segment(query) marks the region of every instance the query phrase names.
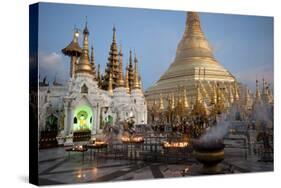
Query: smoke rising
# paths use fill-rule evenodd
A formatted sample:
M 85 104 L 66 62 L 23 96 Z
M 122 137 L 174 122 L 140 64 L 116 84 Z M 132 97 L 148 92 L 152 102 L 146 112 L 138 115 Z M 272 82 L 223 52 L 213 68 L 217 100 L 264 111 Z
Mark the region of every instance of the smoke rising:
M 209 142 L 215 142 L 219 140 L 223 139 L 223 137 L 227 135 L 230 128 L 231 128 L 232 124 L 233 121 L 237 121 L 236 117 L 237 115 L 241 110 L 237 105 L 233 105 L 228 114 L 222 114 L 217 120 L 217 124 L 213 127 L 210 128 L 206 130 L 206 133 L 201 136 L 199 140 L 204 143 Z M 254 123 L 256 129 L 263 129 L 272 128 L 273 126 L 273 109 L 271 105 L 261 103 L 257 105 L 252 109 L 252 114 L 251 114 L 243 120 L 244 122 L 245 127 L 245 131 L 247 131 L 247 127 L 250 123 L 250 121 Z
M 223 118 L 223 115 L 217 122 L 216 126 L 209 128 L 206 132 L 206 133 L 201 136 L 199 140 L 204 143 L 209 142 L 215 142 L 222 139 L 228 132 L 228 131 L 231 126 L 231 122 Z

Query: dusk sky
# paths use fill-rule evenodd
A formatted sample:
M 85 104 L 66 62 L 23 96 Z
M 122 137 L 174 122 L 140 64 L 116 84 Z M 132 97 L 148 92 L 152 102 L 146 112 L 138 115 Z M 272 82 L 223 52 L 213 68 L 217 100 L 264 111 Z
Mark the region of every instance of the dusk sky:
M 39 10 L 39 71 L 41 79 L 47 75 L 50 82 L 53 82 L 53 78 L 57 73 L 57 80 L 64 83 L 69 78 L 69 67 L 70 59 L 61 53 L 61 49 L 68 45 L 72 39 L 75 25 L 82 31 L 85 25 L 85 18 L 87 15 L 88 26 L 90 33 L 89 39 L 94 48 L 96 64 L 100 64 L 103 74 L 108 55 L 109 50 L 112 39 L 112 28 L 115 24 L 117 32 L 117 42 L 122 44 L 123 54 L 123 64 L 128 63 L 129 53 L 130 49 L 135 50 L 140 63 L 139 68 L 142 78 L 144 90 L 155 83 L 174 60 L 177 46 L 183 34 L 185 27 L 186 12 L 180 11 L 167 11 L 159 10 L 87 6 L 60 4 L 40 3 Z M 241 82 L 248 84 L 251 89 L 254 89 L 255 78 L 261 79 L 263 77 L 270 82 L 273 82 L 273 17 L 247 16 L 207 13 L 200 13 L 201 22 L 201 26 L 206 37 L 213 48 L 215 58 L 237 78 Z M 80 46 L 82 46 L 82 35 L 80 35 Z

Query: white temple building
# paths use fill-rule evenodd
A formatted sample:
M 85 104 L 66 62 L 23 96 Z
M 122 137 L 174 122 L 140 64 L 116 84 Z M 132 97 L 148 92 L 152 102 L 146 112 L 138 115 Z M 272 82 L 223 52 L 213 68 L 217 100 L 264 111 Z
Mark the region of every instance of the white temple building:
M 67 138 L 71 138 L 75 132 L 85 132 L 90 131 L 92 136 L 97 135 L 102 133 L 105 124 L 110 124 L 113 126 L 119 121 L 126 121 L 133 120 L 135 124 L 147 124 L 147 107 L 141 86 L 141 79 L 138 73 L 137 65 L 138 61 L 135 54 L 133 66 L 132 53 L 130 52 L 129 64 L 126 68 L 126 73 L 124 77 L 123 73 L 122 52 L 121 46 L 118 51 L 116 40 L 116 31 L 114 26 L 113 31 L 113 40 L 110 49 L 107 66 L 104 75 L 101 75 L 98 64 L 98 71 L 96 72 L 93 47 L 90 56 L 89 49 L 89 43 L 88 39 L 89 33 L 86 23 L 83 33 L 83 46 L 81 49 L 78 42 L 79 33 L 76 29 L 73 39 L 69 45 L 61 51 L 71 58 L 70 75 L 69 81 L 64 85 L 60 84 L 55 80 L 51 86 L 44 81 L 40 82 L 39 91 L 39 131 L 51 131 L 53 130 L 58 132 L 58 137 L 61 138 L 60 143 L 69 142 Z

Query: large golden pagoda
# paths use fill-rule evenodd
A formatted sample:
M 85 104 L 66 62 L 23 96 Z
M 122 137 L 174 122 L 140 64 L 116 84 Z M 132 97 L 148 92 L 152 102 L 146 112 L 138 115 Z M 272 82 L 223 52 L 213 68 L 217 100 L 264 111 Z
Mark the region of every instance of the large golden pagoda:
M 236 88 L 236 78 L 216 60 L 213 54 L 212 49 L 201 28 L 199 15 L 194 12 L 188 12 L 186 22 L 185 31 L 181 40 L 177 47 L 176 56 L 173 62 L 168 69 L 153 86 L 152 86 L 146 90 L 145 95 L 149 107 L 155 103 L 155 100 L 159 102 L 159 96 L 169 96 L 180 87 L 186 88 L 187 93 L 187 97 L 185 102 L 194 106 L 196 102 L 196 98 L 198 91 L 198 85 L 200 85 L 200 92 L 202 96 L 202 101 L 210 108 L 215 104 L 217 96 L 214 91 L 214 87 L 220 90 L 220 96 L 225 103 L 226 106 L 233 102 L 230 96 L 235 96 Z M 168 109 L 168 101 L 164 101 L 165 108 Z M 174 93 L 176 98 L 178 97 L 179 93 Z

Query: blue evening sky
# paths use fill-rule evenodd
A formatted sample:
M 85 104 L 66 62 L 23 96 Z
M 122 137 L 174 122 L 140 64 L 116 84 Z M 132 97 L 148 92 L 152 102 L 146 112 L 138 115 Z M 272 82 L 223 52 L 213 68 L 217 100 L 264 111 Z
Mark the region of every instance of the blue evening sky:
M 60 82 L 64 82 L 68 79 L 70 59 L 61 53 L 61 49 L 65 47 L 72 39 L 73 35 L 74 25 L 82 31 L 85 25 L 85 18 L 87 15 L 88 26 L 90 33 L 89 39 L 94 48 L 96 64 L 101 64 L 101 70 L 104 71 L 112 38 L 112 28 L 115 24 L 117 31 L 117 42 L 122 44 L 123 54 L 123 64 L 125 65 L 128 61 L 130 49 L 135 50 L 140 63 L 139 68 L 141 73 L 144 89 L 146 89 L 159 79 L 159 78 L 169 66 L 175 57 L 177 45 L 182 37 L 185 27 L 186 12 L 180 11 L 153 10 L 147 9 L 124 8 L 104 7 L 80 5 L 41 3 L 39 11 L 39 60 L 40 74 L 41 78 L 47 75 L 50 82 L 52 82 L 55 75 Z M 201 25 L 206 37 L 214 49 L 214 55 L 218 61 L 242 82 L 248 84 L 251 89 L 254 89 L 254 83 L 256 78 L 261 79 L 263 77 L 273 83 L 273 17 L 247 16 L 207 13 L 200 13 Z M 80 35 L 80 46 L 82 46 L 82 35 Z

